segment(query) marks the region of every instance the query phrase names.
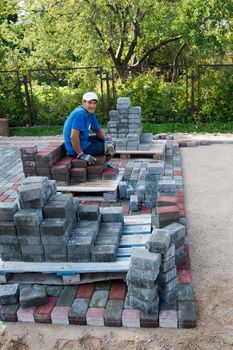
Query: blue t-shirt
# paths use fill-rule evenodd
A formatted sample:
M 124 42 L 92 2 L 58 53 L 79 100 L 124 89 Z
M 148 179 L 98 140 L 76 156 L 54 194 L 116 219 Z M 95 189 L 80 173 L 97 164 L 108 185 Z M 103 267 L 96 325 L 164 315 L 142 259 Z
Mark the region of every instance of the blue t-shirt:
M 79 130 L 80 132 L 80 139 L 81 147 L 83 151 L 87 148 L 90 143 L 90 141 L 88 141 L 89 133 L 90 130 L 95 131 L 95 132 L 100 130 L 100 127 L 97 120 L 95 113 L 92 113 L 88 114 L 86 110 L 81 106 L 73 110 L 66 120 L 64 124 L 63 133 L 66 150 L 67 150 L 68 154 L 73 155 L 77 154 L 72 145 L 70 135 L 71 135 L 71 131 L 72 129 Z

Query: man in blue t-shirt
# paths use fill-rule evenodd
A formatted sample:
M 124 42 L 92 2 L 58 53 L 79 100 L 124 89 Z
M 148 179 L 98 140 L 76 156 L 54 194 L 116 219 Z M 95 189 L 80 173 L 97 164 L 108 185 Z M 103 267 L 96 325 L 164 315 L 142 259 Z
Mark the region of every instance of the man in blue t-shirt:
M 92 156 L 98 155 L 102 155 L 104 154 L 111 155 L 115 152 L 114 146 L 110 138 L 106 136 L 104 130 L 100 128 L 97 118 L 94 112 L 97 106 L 98 98 L 97 94 L 92 92 L 88 92 L 83 95 L 82 100 L 82 105 L 73 110 L 64 123 L 64 127 L 63 132 L 65 145 L 68 155 L 75 156 L 81 159 L 85 159 L 89 164 L 93 164 L 98 161 Z M 96 135 L 89 136 L 89 132 L 90 130 L 94 131 Z

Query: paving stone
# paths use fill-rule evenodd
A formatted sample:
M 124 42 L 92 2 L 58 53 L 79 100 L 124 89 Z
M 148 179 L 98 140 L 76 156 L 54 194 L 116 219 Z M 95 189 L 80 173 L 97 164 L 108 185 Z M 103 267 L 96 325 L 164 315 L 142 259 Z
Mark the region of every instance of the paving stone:
M 156 296 L 153 301 L 151 301 L 143 300 L 131 295 L 128 292 L 129 302 L 130 304 L 134 309 L 138 309 L 147 313 L 153 313 L 157 311 L 159 307 L 159 298 L 160 297 Z
M 160 302 L 160 310 L 172 310 L 177 311 L 177 299 L 175 298 L 176 299 L 169 301 L 171 302 Z
M 122 300 L 122 302 L 125 298 L 125 297 L 127 290 L 126 283 L 124 281 L 120 280 L 117 280 L 112 282 L 111 288 L 109 296 L 109 300 Z
M 103 223 L 104 222 L 124 222 L 124 217 L 123 208 L 121 207 L 107 207 L 102 209 L 102 213 L 101 214 Z
M 22 225 L 16 224 L 16 227 L 18 236 L 27 236 L 25 235 L 32 236 L 39 236 L 40 234 L 40 226 L 39 224 L 35 225 Z
M 159 277 L 158 275 L 158 279 L 160 283 L 160 285 L 163 285 L 167 283 L 174 278 L 178 276 L 177 275 L 176 266 L 174 266 L 174 267 L 167 271 L 163 273 L 160 272 Z
M 119 238 L 118 234 L 116 237 L 115 233 L 113 236 L 107 237 L 99 237 L 99 234 L 97 237 L 94 242 L 95 245 L 117 245 L 115 246 L 119 245 L 120 236 Z M 0 238 L 0 243 L 1 241 L 1 236 Z
M 34 313 L 35 307 L 32 307 L 24 309 L 25 308 L 20 307 L 17 312 L 17 318 L 19 322 L 35 322 L 34 317 Z
M 53 200 L 49 200 L 43 208 L 43 212 L 44 218 L 66 218 L 70 217 L 70 212 L 72 211 L 73 207 L 73 202 L 72 198 L 67 199 L 69 200 L 63 200 L 59 201 Z
M 87 220 L 89 221 L 94 220 L 98 220 L 99 216 L 100 216 L 100 212 L 99 207 L 98 205 L 82 205 L 80 206 L 79 207 L 79 214 L 80 220 Z
M 19 286 L 16 282 L 15 284 L 4 284 L 0 285 L 0 305 L 13 304 L 17 303 L 18 302 L 19 292 Z
M 154 229 L 151 234 L 147 243 L 146 242 L 146 246 L 150 252 L 164 254 L 168 251 L 171 241 L 169 233 L 160 231 L 156 229 Z
M 122 326 L 125 327 L 132 327 L 139 328 L 140 326 L 140 310 L 132 309 L 124 309 L 122 315 Z
M 49 297 L 52 296 L 57 297 L 59 296 L 61 291 L 62 291 L 62 286 L 51 285 L 47 285 L 47 294 Z
M 170 280 L 166 283 L 162 284 L 160 284 L 160 289 L 163 293 L 167 293 L 172 291 L 173 289 L 177 287 L 178 282 L 178 278 L 176 275 L 174 278 Z
M 42 198 L 46 199 L 46 190 L 42 183 L 36 183 L 32 184 L 22 184 L 18 191 L 19 197 L 19 198 L 22 202 L 26 202 Z
M 104 322 L 105 326 L 115 327 L 119 327 L 122 326 L 122 316 L 124 301 L 122 300 L 109 300 L 107 303 L 105 312 L 104 317 Z
M 168 271 L 175 266 L 175 256 L 169 259 L 170 260 L 162 261 L 160 268 L 161 273 L 162 272 L 166 272 Z
M 0 235 L 16 235 L 17 233 L 16 226 L 14 222 L 12 221 L 13 222 L 7 221 L 5 222 L 1 221 L 0 224 Z
M 93 308 L 105 308 L 108 299 L 109 293 L 109 292 L 105 290 L 95 290 L 93 294 L 90 303 L 90 307 Z
M 193 301 L 181 301 L 183 302 L 178 302 L 178 327 L 181 328 L 192 328 L 196 327 L 196 323 L 197 321 L 196 316 L 195 305 Z
M 58 298 L 57 301 L 56 306 L 66 306 L 70 307 L 72 304 L 77 292 L 77 287 L 75 286 L 65 286 L 60 293 Z
M 64 218 L 47 218 L 41 222 L 40 229 L 41 235 L 53 235 L 57 236 L 60 235 L 64 235 L 66 231 L 67 227 L 67 220 Z
M 69 315 L 70 307 L 66 306 L 55 306 L 52 311 L 51 314 L 51 319 L 53 324 L 69 324 L 69 320 L 68 315 Z
M 17 316 L 17 312 L 20 306 L 19 303 L 15 303 L 15 304 L 8 305 L 4 305 L 0 306 L 0 319 L 4 322 L 16 322 L 18 321 Z
M 162 259 L 162 263 L 164 263 L 164 262 L 169 260 L 170 259 L 175 256 L 175 244 L 171 243 L 171 244 L 166 253 L 161 255 Z
M 86 325 L 86 316 L 90 301 L 90 299 L 79 298 L 75 298 L 73 302 L 71 308 L 69 312 L 69 323 L 71 324 L 82 325 Z
M 159 325 L 159 311 L 157 310 L 155 310 L 154 313 L 151 314 L 141 311 L 140 320 L 140 327 L 147 328 L 157 328 Z
M 158 275 L 159 271 L 160 270 L 151 270 L 137 269 L 130 265 L 132 264 L 130 262 L 129 269 L 129 270 L 127 274 L 130 277 L 134 277 L 140 279 L 148 280 L 153 281 L 155 281 Z
M 7 202 L 9 203 L 4 202 L 0 202 L 0 221 L 3 222 L 9 222 L 14 221 L 14 215 L 19 209 L 18 204 L 15 202 Z
M 110 291 L 112 283 L 111 281 L 99 281 L 101 282 L 96 282 L 95 286 L 95 290 L 101 290 Z
M 35 226 L 39 225 L 42 221 L 43 220 L 42 211 L 41 209 L 19 209 L 14 215 L 14 220 L 16 224 L 16 226 Z
M 141 288 L 136 287 L 133 285 L 128 285 L 128 294 L 143 301 L 148 301 L 152 302 L 154 300 L 158 293 L 158 285 L 156 285 L 152 288 L 145 288 L 139 287 Z
M 168 225 L 166 226 L 162 229 L 169 231 L 171 235 L 171 239 L 172 243 L 175 243 L 180 239 L 184 237 L 185 237 L 186 231 L 186 230 L 185 226 L 179 223 L 175 222 Z
M 46 305 L 36 307 L 34 311 L 34 316 L 35 322 L 40 323 L 52 323 L 51 316 L 52 311 L 56 305 L 57 298 L 54 296 L 50 296 L 48 299 L 48 304 L 44 304 Z
M 168 292 L 165 292 L 165 293 L 161 290 L 159 290 L 159 295 L 161 303 L 167 303 L 167 304 L 174 301 L 175 300 L 177 300 L 177 292 L 178 288 L 176 286 L 174 289 Z
M 192 283 L 192 280 L 191 271 L 185 270 L 179 270 L 177 271 L 178 277 L 178 283 L 181 284 L 188 284 Z
M 94 262 L 112 262 L 116 260 L 117 248 L 117 246 L 115 245 L 98 245 L 94 246 L 91 252 L 92 260 Z
M 46 287 L 42 285 L 33 285 L 32 287 L 24 288 L 20 291 L 20 297 L 19 297 L 21 308 L 29 308 L 31 307 L 44 305 L 48 303 L 48 299 Z
M 77 299 L 82 298 L 87 299 L 91 299 L 95 289 L 96 284 L 94 283 L 89 283 L 85 284 L 81 284 L 78 289 L 76 295 L 76 297 Z
M 92 326 L 104 326 L 104 319 L 105 309 L 103 308 L 94 308 L 90 307 L 87 312 L 86 317 L 86 321 L 87 325 Z
M 177 328 L 177 312 L 173 310 L 161 310 L 159 314 L 159 327 L 164 328 Z
M 146 249 L 136 249 L 132 252 L 131 259 L 131 265 L 132 267 L 138 269 L 136 268 L 143 269 L 158 270 L 160 266 L 161 262 L 161 255 L 159 254 L 150 252 Z
M 177 294 L 178 300 L 179 302 L 186 301 L 193 301 L 194 299 L 193 290 L 192 285 L 188 284 L 179 284 L 178 289 L 178 296 Z

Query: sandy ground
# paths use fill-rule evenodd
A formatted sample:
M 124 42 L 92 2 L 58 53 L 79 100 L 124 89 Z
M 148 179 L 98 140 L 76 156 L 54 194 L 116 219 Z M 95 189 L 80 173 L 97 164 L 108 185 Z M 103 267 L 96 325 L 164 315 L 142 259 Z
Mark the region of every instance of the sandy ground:
M 197 349 L 210 349 L 219 350 L 233 349 L 233 256 L 232 252 L 233 246 L 233 217 L 232 213 L 233 203 L 233 167 L 232 163 L 233 145 L 213 145 L 193 148 L 182 148 L 182 153 L 185 188 L 185 200 L 192 269 L 193 283 L 198 319 L 198 327 L 193 330 L 165 329 L 132 329 L 78 326 L 64 326 L 15 323 L 6 325 L 5 333 L 0 337 L 0 349 L 5 350 L 41 349 L 52 350 L 65 350 L 84 349 L 97 350 L 119 349 L 136 350 Z

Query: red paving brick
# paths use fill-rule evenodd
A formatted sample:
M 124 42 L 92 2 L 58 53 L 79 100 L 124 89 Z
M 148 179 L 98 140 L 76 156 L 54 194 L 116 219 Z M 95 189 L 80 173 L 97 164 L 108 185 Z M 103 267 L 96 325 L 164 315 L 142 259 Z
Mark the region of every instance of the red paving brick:
M 116 280 L 118 281 L 113 281 L 111 287 L 109 296 L 109 300 L 124 300 L 125 298 L 126 293 L 127 289 L 126 284 L 123 280 Z
M 191 271 L 187 270 L 177 270 L 178 279 L 178 283 L 181 284 L 191 284 L 192 280 Z
M 80 285 L 76 294 L 76 298 L 80 298 L 91 299 L 92 296 L 95 288 L 95 283 L 86 283 L 88 284 L 84 284 Z

